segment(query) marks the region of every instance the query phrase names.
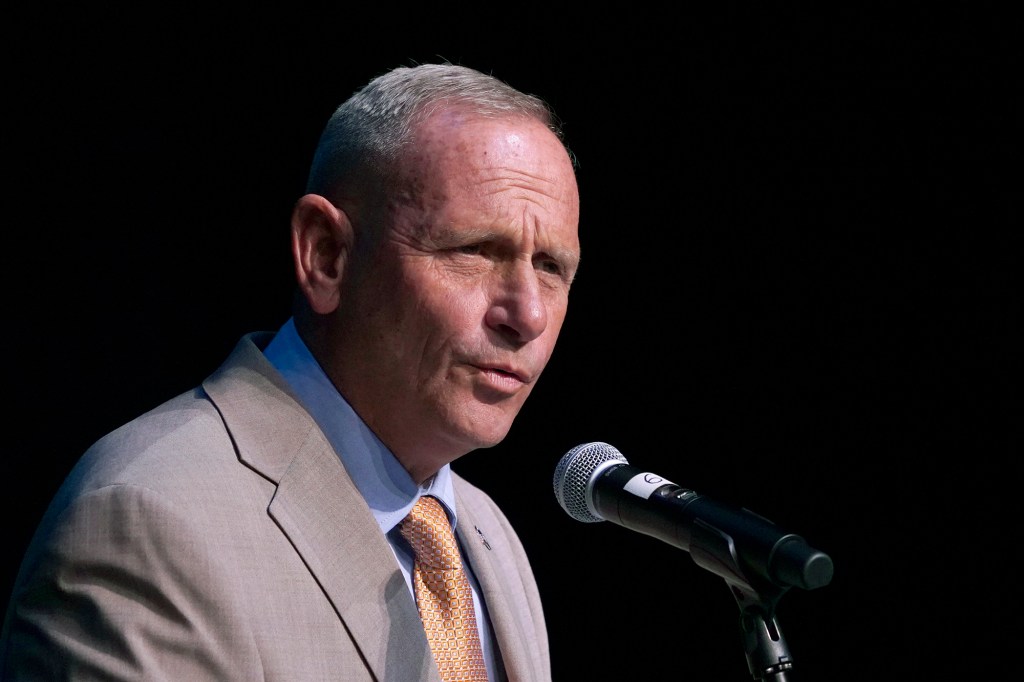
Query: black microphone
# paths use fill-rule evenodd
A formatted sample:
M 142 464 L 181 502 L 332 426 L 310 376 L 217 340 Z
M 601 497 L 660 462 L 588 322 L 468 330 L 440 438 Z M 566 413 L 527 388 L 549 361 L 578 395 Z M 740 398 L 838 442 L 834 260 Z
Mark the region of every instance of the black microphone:
M 764 578 L 779 588 L 814 589 L 830 583 L 833 572 L 832 560 L 828 555 L 809 546 L 802 537 L 782 530 L 772 522 L 748 510 L 717 503 L 659 476 L 630 465 L 616 448 L 602 441 L 577 445 L 562 457 L 554 472 L 554 490 L 558 503 L 572 518 L 585 523 L 608 521 L 656 538 L 689 552 L 696 563 L 731 582 L 748 584 Z

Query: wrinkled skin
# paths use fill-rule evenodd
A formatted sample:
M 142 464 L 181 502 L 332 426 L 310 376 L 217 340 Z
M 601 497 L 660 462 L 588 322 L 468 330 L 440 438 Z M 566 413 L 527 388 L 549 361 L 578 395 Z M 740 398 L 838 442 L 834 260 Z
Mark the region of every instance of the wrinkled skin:
M 314 314 L 299 330 L 337 388 L 418 482 L 425 480 L 445 464 L 474 449 L 493 446 L 505 436 L 549 360 L 566 315 L 569 289 L 579 263 L 579 196 L 572 162 L 559 140 L 539 122 L 526 119 L 483 119 L 446 111 L 433 114 L 419 129 L 415 149 L 396 179 L 397 190 L 374 202 L 335 198 L 336 205 L 315 194 L 299 200 L 293 219 L 293 245 L 300 286 Z

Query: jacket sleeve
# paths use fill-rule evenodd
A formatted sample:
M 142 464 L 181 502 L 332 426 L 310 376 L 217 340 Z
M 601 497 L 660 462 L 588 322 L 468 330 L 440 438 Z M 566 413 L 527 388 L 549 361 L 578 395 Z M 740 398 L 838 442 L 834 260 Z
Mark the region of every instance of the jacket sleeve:
M 84 493 L 44 523 L 28 551 L 8 611 L 3 642 L 7 649 L 1 653 L 3 680 L 199 680 L 262 679 L 259 657 L 232 600 L 233 591 L 224 587 L 227 579 L 197 515 L 186 514 L 151 489 L 129 485 L 111 485 Z

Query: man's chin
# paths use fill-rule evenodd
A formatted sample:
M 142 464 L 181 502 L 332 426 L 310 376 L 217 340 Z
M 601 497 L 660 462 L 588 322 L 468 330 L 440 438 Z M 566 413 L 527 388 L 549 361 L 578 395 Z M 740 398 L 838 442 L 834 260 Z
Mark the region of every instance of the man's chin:
M 500 418 L 493 415 L 481 415 L 467 424 L 468 429 L 465 433 L 466 440 L 473 445 L 472 449 L 485 449 L 497 445 L 505 439 L 512 425 L 512 420 L 505 417 Z

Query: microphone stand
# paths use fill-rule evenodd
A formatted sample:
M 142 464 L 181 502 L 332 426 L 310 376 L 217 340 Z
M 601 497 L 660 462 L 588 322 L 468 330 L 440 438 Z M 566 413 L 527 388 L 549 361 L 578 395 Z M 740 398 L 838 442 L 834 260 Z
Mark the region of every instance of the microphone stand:
M 786 642 L 779 627 L 774 611 L 778 599 L 765 597 L 756 593 L 750 594 L 735 585 L 729 585 L 740 607 L 740 622 L 745 653 L 752 677 L 756 680 L 770 680 L 774 682 L 785 682 L 790 679 L 786 673 L 792 669 L 792 659 Z
M 720 530 L 699 520 L 694 524 L 690 555 L 698 565 L 724 578 L 740 609 L 740 624 L 747 663 L 753 679 L 775 682 L 786 682 L 791 679 L 786 675 L 792 668 L 792 658 L 775 616 L 775 611 L 779 601 L 789 588 L 778 586 L 750 571 L 743 571 L 732 537 Z

